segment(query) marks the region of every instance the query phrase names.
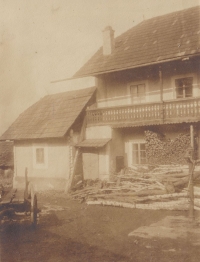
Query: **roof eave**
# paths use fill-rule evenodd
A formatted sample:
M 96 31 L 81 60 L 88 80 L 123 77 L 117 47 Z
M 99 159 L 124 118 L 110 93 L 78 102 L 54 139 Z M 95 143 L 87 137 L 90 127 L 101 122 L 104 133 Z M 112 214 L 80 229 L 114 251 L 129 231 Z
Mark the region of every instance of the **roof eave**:
M 125 70 L 139 68 L 148 66 L 153 65 L 165 63 L 175 61 L 182 60 L 186 58 L 200 57 L 200 56 L 199 52 L 198 54 L 187 55 L 173 58 L 160 60 L 153 62 L 148 63 L 140 64 L 134 66 L 118 68 L 118 69 L 109 70 L 97 72 L 89 74 L 77 75 L 76 74 L 71 78 L 64 79 L 56 81 L 53 82 L 58 82 L 70 80 L 87 77 L 93 77 L 104 74 L 109 73 L 123 71 Z

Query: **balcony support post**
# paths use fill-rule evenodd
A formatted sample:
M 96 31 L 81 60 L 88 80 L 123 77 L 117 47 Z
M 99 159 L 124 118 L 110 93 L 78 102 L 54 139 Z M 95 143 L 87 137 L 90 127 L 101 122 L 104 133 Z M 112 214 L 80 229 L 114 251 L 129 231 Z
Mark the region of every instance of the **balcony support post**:
M 160 101 L 162 102 L 161 109 L 161 120 L 163 124 L 164 122 L 164 116 L 165 118 L 164 113 L 164 109 L 163 94 L 163 79 L 162 68 L 160 64 L 159 69 L 159 75 L 160 89 Z
M 160 89 L 160 101 L 163 102 L 163 79 L 162 68 L 163 67 L 159 66 L 159 75 Z

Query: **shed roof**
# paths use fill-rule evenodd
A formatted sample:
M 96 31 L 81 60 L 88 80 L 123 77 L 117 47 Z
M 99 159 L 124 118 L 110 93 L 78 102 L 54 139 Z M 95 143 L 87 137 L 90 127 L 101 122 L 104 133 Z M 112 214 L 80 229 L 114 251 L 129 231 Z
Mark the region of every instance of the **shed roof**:
M 103 147 L 111 140 L 110 138 L 107 138 L 103 139 L 87 139 L 81 142 L 76 145 L 78 147 L 97 147 L 95 148 Z
M 75 121 L 87 104 L 93 94 L 95 90 L 95 87 L 90 87 L 92 88 L 83 89 L 67 92 L 50 95 L 45 96 L 22 113 L 16 120 L 0 138 L 0 140 L 4 140 L 8 139 L 13 140 L 29 139 L 46 138 L 54 138 L 63 137 Z
M 112 54 L 104 57 L 102 46 L 92 57 L 73 77 L 81 77 L 101 74 L 108 72 L 124 70 L 129 68 L 133 68 L 167 61 L 176 60 L 188 56 L 200 55 L 200 6 L 196 6 L 191 8 L 152 18 L 144 21 L 119 36 L 115 40 L 115 48 Z

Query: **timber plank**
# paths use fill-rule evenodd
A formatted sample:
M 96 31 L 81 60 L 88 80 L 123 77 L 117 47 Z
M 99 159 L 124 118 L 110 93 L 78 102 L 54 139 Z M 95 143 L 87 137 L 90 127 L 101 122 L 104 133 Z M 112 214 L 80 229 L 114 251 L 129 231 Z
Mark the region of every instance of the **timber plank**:
M 15 195 L 13 199 L 12 198 L 12 203 L 24 203 L 24 190 L 17 190 L 15 193 Z

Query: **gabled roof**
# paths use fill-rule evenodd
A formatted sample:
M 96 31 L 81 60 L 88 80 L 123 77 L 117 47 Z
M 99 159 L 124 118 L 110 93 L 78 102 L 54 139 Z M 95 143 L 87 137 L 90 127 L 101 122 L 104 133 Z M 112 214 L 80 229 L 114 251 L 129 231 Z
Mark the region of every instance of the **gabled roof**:
M 96 75 L 108 72 L 124 70 L 130 68 L 140 67 L 146 65 L 179 59 L 187 56 L 200 55 L 200 6 L 190 8 L 146 20 L 127 31 L 115 39 L 115 49 L 111 55 L 105 56 L 103 54 L 102 46 L 92 57 L 74 76 L 76 78 L 86 76 Z
M 13 146 L 13 142 L 7 142 L 3 141 L 5 142 L 0 142 L 0 167 L 5 166 L 14 166 L 14 161 Z
M 63 137 L 75 121 L 85 107 L 95 91 L 95 87 L 73 91 L 55 94 L 46 96 L 34 104 L 22 113 L 16 120 L 0 138 L 0 140 L 7 140 L 5 139 L 14 140 L 27 139 L 48 138 L 52 138 Z

